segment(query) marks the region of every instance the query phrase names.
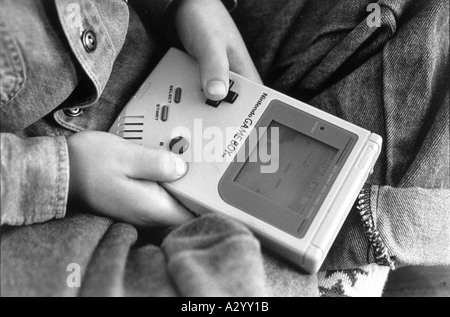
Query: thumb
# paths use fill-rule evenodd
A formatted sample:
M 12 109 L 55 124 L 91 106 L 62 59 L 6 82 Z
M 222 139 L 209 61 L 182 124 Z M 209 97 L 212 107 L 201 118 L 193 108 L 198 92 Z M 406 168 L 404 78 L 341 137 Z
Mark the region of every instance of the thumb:
M 176 180 L 184 176 L 187 171 L 187 164 L 182 158 L 168 151 L 148 148 L 133 144 L 133 146 L 130 146 L 127 153 L 127 160 L 128 168 L 127 176 L 136 179 L 143 179 L 158 182 L 167 182 Z
M 202 87 L 205 95 L 208 99 L 219 100 L 226 98 L 229 88 L 229 63 L 226 49 L 223 44 L 219 42 L 214 44 L 211 40 L 207 46 L 192 55 L 199 61 L 200 69 L 200 75 Z

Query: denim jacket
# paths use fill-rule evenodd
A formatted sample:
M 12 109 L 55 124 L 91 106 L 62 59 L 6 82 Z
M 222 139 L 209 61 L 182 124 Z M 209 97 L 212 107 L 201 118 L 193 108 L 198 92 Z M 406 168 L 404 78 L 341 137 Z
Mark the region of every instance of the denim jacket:
M 128 4 L 123 0 L 97 1 L 83 0 L 31 1 L 2 0 L 0 17 L 1 45 L 1 168 L 1 224 L 21 225 L 47 221 L 51 219 L 64 217 L 67 203 L 69 172 L 69 160 L 66 139 L 53 128 L 40 133 L 41 137 L 29 139 L 22 139 L 13 134 L 24 136 L 24 129 L 46 116 L 52 116 L 58 125 L 75 132 L 87 129 L 106 130 L 110 119 L 118 109 L 109 109 L 109 116 L 100 109 L 91 106 L 100 98 L 109 79 L 115 61 L 123 46 L 128 29 L 129 17 Z M 136 7 L 149 6 L 146 16 L 153 25 L 159 26 L 172 0 L 155 0 L 151 1 L 130 1 Z M 86 34 L 95 36 L 95 49 L 91 50 L 86 46 Z M 18 22 L 18 16 L 26 18 Z

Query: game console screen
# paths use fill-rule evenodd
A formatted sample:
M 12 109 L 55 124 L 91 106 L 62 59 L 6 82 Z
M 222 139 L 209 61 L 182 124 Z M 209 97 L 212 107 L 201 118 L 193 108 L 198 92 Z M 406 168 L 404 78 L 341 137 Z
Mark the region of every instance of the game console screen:
M 338 153 L 337 149 L 281 124 L 273 120 L 267 130 L 267 138 L 261 138 L 257 148 L 251 154 L 234 181 L 256 193 L 265 197 L 306 217 L 311 217 L 311 210 L 318 207 L 323 201 L 319 186 L 324 188 L 331 165 Z M 263 173 L 261 167 L 268 164 L 260 160 L 260 152 L 269 154 L 274 159 L 279 159 L 278 169 L 270 173 Z M 275 148 L 271 143 L 274 128 L 279 130 L 279 155 L 275 157 L 276 153 L 271 153 Z

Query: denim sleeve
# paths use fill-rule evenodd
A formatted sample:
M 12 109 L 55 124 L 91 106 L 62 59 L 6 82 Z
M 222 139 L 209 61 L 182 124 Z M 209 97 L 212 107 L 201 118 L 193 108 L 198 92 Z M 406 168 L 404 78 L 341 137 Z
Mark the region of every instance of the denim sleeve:
M 21 226 L 44 222 L 53 219 L 57 219 L 65 217 L 69 183 L 69 161 L 67 143 L 65 137 L 44 137 L 25 139 L 21 139 L 12 134 L 1 133 L 1 203 L 0 207 L 1 215 L 1 225 Z

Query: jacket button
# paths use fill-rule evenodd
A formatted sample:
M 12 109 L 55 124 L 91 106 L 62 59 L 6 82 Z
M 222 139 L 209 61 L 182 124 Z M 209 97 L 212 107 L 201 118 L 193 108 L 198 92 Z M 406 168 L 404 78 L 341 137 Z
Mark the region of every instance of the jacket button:
M 82 38 L 82 42 L 85 49 L 88 53 L 91 53 L 95 51 L 97 47 L 97 41 L 96 36 L 94 32 L 90 30 L 85 30 L 83 33 Z
M 238 4 L 238 0 L 222 0 L 223 3 L 227 9 L 230 13 L 232 12 L 237 8 Z
M 69 109 L 66 109 L 63 111 L 65 115 L 66 115 L 70 117 L 77 117 L 81 116 L 83 112 L 81 108 L 73 108 Z

